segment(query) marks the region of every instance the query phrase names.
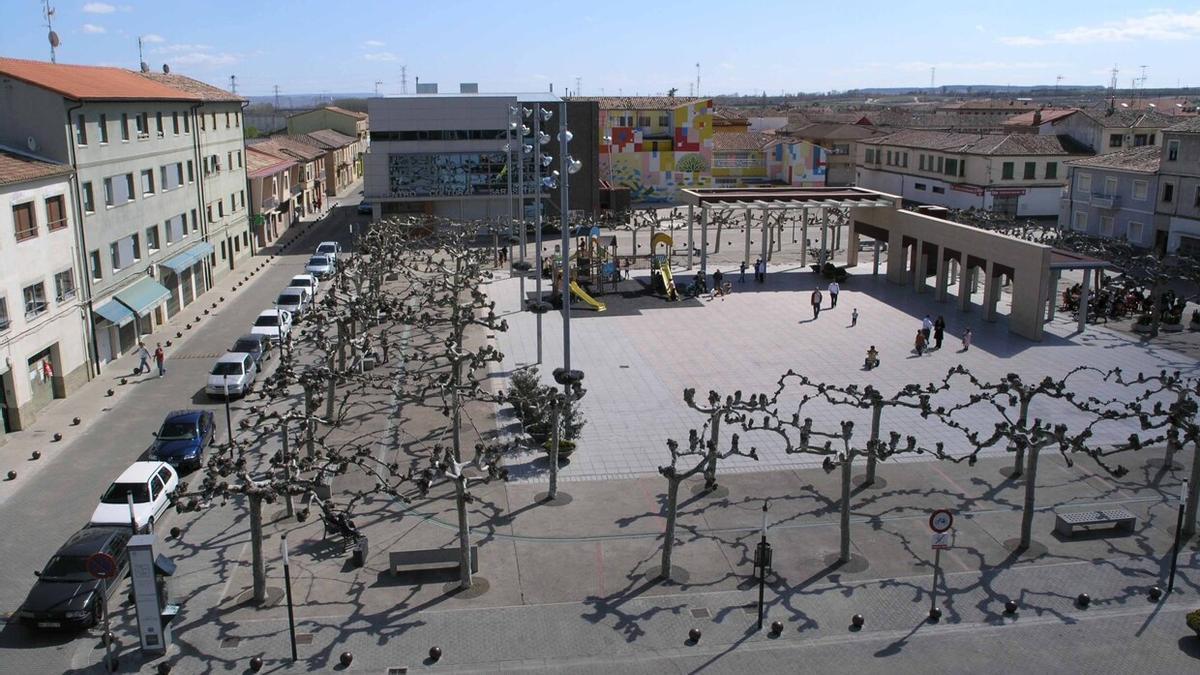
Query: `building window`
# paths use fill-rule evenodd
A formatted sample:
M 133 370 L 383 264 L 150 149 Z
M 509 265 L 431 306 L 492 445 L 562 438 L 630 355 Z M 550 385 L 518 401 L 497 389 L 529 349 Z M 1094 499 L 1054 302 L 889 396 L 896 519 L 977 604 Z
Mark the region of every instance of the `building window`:
M 923 154 L 919 154 L 919 170 L 923 171 L 926 170 L 926 156 Z
M 91 278 L 94 280 L 101 280 L 103 277 L 102 265 L 99 250 L 94 250 L 90 252 L 89 256 L 91 272 Z
M 110 243 L 110 263 L 114 273 L 120 270 L 122 266 L 120 254 L 120 248 L 117 242 Z
M 163 119 L 163 115 L 161 111 L 156 112 L 156 130 L 158 138 L 163 138 L 165 135 L 164 130 Z
M 207 222 L 212 223 L 214 222 L 213 211 L 213 207 L 211 203 L 207 205 L 206 210 Z
M 874 163 L 874 156 L 875 150 L 868 148 L 865 152 L 865 163 Z
M 226 251 L 227 246 L 227 242 L 223 240 L 221 243 L 220 251 L 222 260 L 226 260 L 227 256 Z
M 194 165 L 192 160 L 187 160 L 187 180 L 189 184 L 194 182 L 195 178 Z
M 23 288 L 23 294 L 25 305 L 25 317 L 28 319 L 35 317 L 45 312 L 47 308 L 47 301 L 44 282 L 39 282 Z
M 180 126 L 179 113 L 176 111 L 172 111 L 172 126 L 174 135 L 180 135 Z
M 1193 206 L 1200 207 L 1200 186 L 1197 186 L 1195 193 L 1194 202 Z
M 196 232 L 198 229 L 198 218 L 196 209 L 191 209 L 191 228 L 192 232 Z
M 183 117 L 183 128 L 185 134 L 190 134 L 190 118 L 186 113 Z
M 1004 162 L 1002 165 L 1002 180 L 1012 180 L 1014 177 L 1014 172 L 1015 166 L 1013 162 Z
M 36 237 L 38 233 L 37 228 L 36 214 L 33 201 L 20 204 L 17 204 L 12 207 L 15 235 L 16 240 L 19 242 Z
M 1180 142 L 1177 140 L 1171 140 L 1168 142 L 1167 155 L 1167 161 L 1177 161 Z
M 65 199 L 62 194 L 46 199 L 45 203 L 47 212 L 48 226 L 48 231 L 56 231 L 67 227 L 67 220 L 65 206 Z
M 153 195 L 154 191 L 154 173 L 152 169 L 141 170 L 141 185 L 143 197 Z
M 922 183 L 914 183 L 914 189 L 920 191 L 925 191 L 926 189 L 926 184 Z
M 11 323 L 8 312 L 6 299 L 4 297 L 0 297 L 0 331 L 6 330 L 10 327 Z
M 958 172 L 958 160 L 954 159 L 947 158 L 945 162 L 945 175 L 952 176 L 956 176 Z
M 1170 183 L 1164 184 L 1162 201 L 1165 203 L 1169 203 L 1173 202 L 1174 185 Z
M 1100 232 L 1101 236 L 1110 237 L 1113 235 L 1113 216 L 1100 216 L 1099 223 Z
M 1146 200 L 1148 191 L 1148 185 L 1147 181 L 1141 180 L 1135 180 L 1133 183 L 1133 188 L 1132 192 L 1134 200 L 1144 201 Z
M 83 202 L 83 206 L 86 213 L 94 213 L 95 211 L 93 184 L 89 181 L 82 184 Z
M 73 270 L 69 269 L 54 274 L 56 301 L 60 303 L 73 298 L 76 296 L 76 287 L 73 276 Z
M 1091 173 L 1083 173 L 1078 176 L 1078 193 L 1082 196 L 1086 195 L 1090 196 L 1091 190 Z
M 217 212 L 219 217 L 223 218 L 225 216 L 225 212 L 223 202 L 223 198 L 217 200 Z
M 142 257 L 141 253 L 140 238 L 139 234 L 136 233 L 130 236 L 131 245 L 133 260 L 136 261 L 140 261 Z
M 933 194 L 945 194 L 945 188 L 943 187 L 937 186 L 933 186 L 931 190 Z
M 908 152 L 903 152 L 901 156 L 901 166 L 907 168 L 908 166 Z
M 1045 179 L 1057 179 L 1057 162 L 1047 162 L 1045 170 Z
M 147 251 L 150 255 L 159 250 L 159 229 L 157 225 L 155 225 L 145 229 Z
M 135 124 L 138 138 L 149 138 L 148 118 L 148 114 L 144 112 L 135 114 Z
M 1023 178 L 1026 180 L 1031 180 L 1036 178 L 1036 162 L 1025 162 L 1024 165 Z
M 122 141 L 129 141 L 130 137 L 129 119 L 127 113 L 121 113 L 120 123 L 121 135 Z
M 107 116 L 104 114 L 99 114 L 98 125 L 100 144 L 107 144 L 109 141 L 109 137 L 107 125 Z
M 1139 222 L 1131 221 L 1128 226 L 1127 239 L 1132 242 L 1139 243 L 1142 241 L 1143 235 L 1143 224 Z
M 237 164 L 238 168 L 243 168 L 243 155 L 241 150 L 237 150 Z
M 241 117 L 240 112 L 238 113 L 234 113 L 234 117 L 235 127 L 240 128 Z
M 83 146 L 87 146 L 86 117 L 82 114 L 78 114 L 76 120 L 76 140 L 78 145 Z
M 1123 140 L 1123 134 L 1110 134 L 1109 145 L 1110 148 L 1118 148 L 1122 146 Z
M 1116 196 L 1118 189 L 1118 181 L 1117 177 L 1110 176 L 1105 178 L 1105 196 Z
M 240 207 L 244 209 L 245 207 L 245 189 L 240 190 L 239 198 L 240 203 Z M 1200 199 L 1200 191 L 1198 191 L 1198 199 Z
M 1087 212 L 1081 211 L 1076 211 L 1073 223 L 1073 228 L 1078 231 L 1086 231 L 1088 216 Z

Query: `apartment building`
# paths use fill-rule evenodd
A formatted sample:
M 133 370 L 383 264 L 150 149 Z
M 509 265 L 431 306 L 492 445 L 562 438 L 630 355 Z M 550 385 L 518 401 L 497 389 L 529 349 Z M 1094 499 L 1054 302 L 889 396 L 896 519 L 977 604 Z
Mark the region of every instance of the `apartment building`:
M 825 184 L 826 150 L 801 139 L 756 132 L 718 132 L 713 139 L 712 179 L 715 187 L 736 187 L 758 185 L 820 186 Z
M 1165 230 L 1157 231 L 1155 210 L 1162 150 L 1159 146 L 1143 146 L 1075 160 L 1068 162 L 1068 181 L 1061 201 L 1059 219 L 1060 225 L 1088 235 L 1126 239 L 1133 245 L 1165 251 Z
M 1163 140 L 1156 214 L 1157 229 L 1166 233 L 1166 252 L 1181 252 L 1200 256 L 1200 117 L 1192 117 L 1164 129 L 1162 133 Z
M 860 141 L 856 173 L 858 186 L 898 195 L 913 202 L 961 209 L 974 208 L 1020 217 L 1054 217 L 1058 216 L 1062 189 L 1066 181 L 1065 162 L 1090 154 L 1069 136 L 1014 134 L 982 134 L 916 130 L 908 130 Z
M 326 106 L 318 109 L 295 114 L 288 117 L 287 124 L 287 134 L 292 135 L 305 134 L 323 130 L 331 130 L 355 139 L 356 143 L 352 150 L 355 156 L 353 167 L 354 174 L 350 181 L 356 180 L 362 177 L 364 172 L 363 157 L 369 145 L 369 117 L 367 113 L 356 112 L 336 106 Z
M 290 189 L 293 199 L 288 210 L 290 217 L 289 225 L 317 212 L 323 204 L 326 173 L 324 160 L 325 151 L 308 143 L 283 135 L 276 135 L 269 137 L 249 140 L 248 146 L 262 153 L 268 154 L 280 160 L 295 161 L 298 165 L 292 177 Z
M 249 190 L 251 231 L 257 246 L 261 248 L 270 244 L 279 237 L 291 221 L 292 189 L 294 176 L 298 176 L 298 164 L 295 160 L 279 158 L 250 146 L 246 152 L 246 167 Z
M 325 197 L 334 197 L 342 191 L 350 187 L 360 174 L 355 167 L 359 152 L 357 139 L 329 129 L 323 129 L 308 133 L 290 136 L 295 140 L 308 144 L 321 150 L 324 154 L 322 161 L 323 185 Z
M 1172 119 L 1153 110 L 1133 110 L 1121 108 L 1112 108 L 1105 110 L 1055 109 L 1040 109 L 1023 113 L 1007 119 L 1002 125 L 1006 133 L 1034 133 L 1044 135 L 1067 135 L 1091 152 L 1097 154 L 1116 152 L 1129 148 L 1158 144 L 1162 129 L 1172 124 Z
M 796 125 L 788 125 L 778 130 L 776 134 L 804 140 L 825 149 L 826 172 L 825 177 L 827 186 L 844 186 L 853 185 L 856 179 L 856 163 L 858 143 L 864 139 L 883 135 L 872 127 L 858 124 L 828 123 L 811 123 L 806 122 Z
M 74 251 L 78 214 L 71 195 L 71 166 L 0 147 L 0 357 L 0 444 L 8 432 L 21 430 L 31 424 L 38 411 L 54 398 L 64 398 L 90 378 L 89 351 L 85 323 L 79 319 L 81 299 L 78 263 Z

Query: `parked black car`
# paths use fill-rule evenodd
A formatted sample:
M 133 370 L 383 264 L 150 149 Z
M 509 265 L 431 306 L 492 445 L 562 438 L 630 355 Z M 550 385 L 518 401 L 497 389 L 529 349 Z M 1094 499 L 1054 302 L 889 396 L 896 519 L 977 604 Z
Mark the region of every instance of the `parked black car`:
M 228 351 L 232 352 L 247 353 L 251 355 L 260 373 L 262 372 L 263 368 L 262 362 L 269 357 L 269 353 L 271 345 L 270 341 L 265 335 L 257 334 L 248 334 L 239 337 Z
M 194 470 L 202 466 L 204 450 L 215 441 L 214 434 L 214 416 L 211 411 L 199 410 L 176 410 L 167 415 L 159 431 L 155 433 L 156 439 L 146 453 L 146 459 L 170 463 L 178 472 Z
M 129 527 L 88 527 L 72 535 L 40 572 L 34 572 L 39 577 L 15 616 L 29 628 L 46 629 L 78 629 L 93 626 L 103 618 L 102 599 L 110 599 L 129 570 L 127 544 L 131 534 Z M 118 564 L 118 575 L 110 580 L 99 580 L 92 577 L 84 566 L 88 557 L 99 552 L 109 553 Z

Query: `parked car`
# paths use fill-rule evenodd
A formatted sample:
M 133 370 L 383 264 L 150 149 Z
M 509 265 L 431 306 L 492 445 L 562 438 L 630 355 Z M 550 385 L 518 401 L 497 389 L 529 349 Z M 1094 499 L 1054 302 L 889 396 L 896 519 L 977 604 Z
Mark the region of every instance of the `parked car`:
M 291 312 L 292 316 L 298 318 L 305 314 L 311 302 L 311 295 L 309 291 L 303 288 L 287 287 L 278 295 L 274 305 L 279 309 Z
M 169 464 L 159 461 L 138 461 L 130 465 L 103 494 L 90 519 L 90 525 L 104 526 L 115 525 L 129 528 L 131 524 L 128 497 L 132 494 L 134 525 L 139 532 L 149 529 L 166 511 L 170 503 L 169 496 L 178 487 L 178 474 Z
M 319 279 L 323 279 L 327 278 L 333 274 L 335 270 L 335 263 L 333 258 L 325 255 L 313 255 L 309 260 L 305 267 L 306 272 L 315 276 Z
M 319 289 L 320 283 L 316 276 L 307 273 L 293 276 L 288 285 L 290 287 L 304 288 L 308 290 L 314 299 Z
M 269 340 L 265 335 L 257 334 L 248 334 L 238 338 L 228 352 L 249 354 L 252 358 L 260 374 L 263 369 L 263 362 L 270 358 L 270 350 L 271 344 Z
M 215 425 L 213 412 L 201 410 L 178 410 L 168 414 L 159 430 L 155 434 L 155 440 L 148 450 L 147 459 L 169 463 L 179 472 L 199 469 L 203 462 L 204 449 L 215 442 Z
M 272 309 L 261 312 L 255 321 L 250 334 L 263 335 L 276 344 L 287 338 L 290 333 L 292 321 L 290 311 L 279 309 Z
M 251 391 L 258 375 L 258 369 L 251 354 L 240 352 L 229 352 L 219 357 L 208 377 L 205 389 L 207 395 L 211 397 L 228 397 L 243 396 Z
M 364 201 L 365 202 L 360 202 L 357 206 L 357 213 L 363 215 L 373 215 L 373 208 L 372 204 Z
M 102 601 L 111 597 L 129 571 L 127 544 L 132 532 L 127 527 L 87 527 L 75 533 L 62 545 L 41 571 L 35 571 L 37 579 L 16 614 L 16 618 L 29 627 L 40 629 L 85 628 L 96 625 L 102 618 Z M 94 579 L 85 568 L 87 559 L 97 553 L 107 553 L 117 563 L 117 575 L 109 580 Z
M 327 256 L 332 260 L 336 260 L 338 255 L 342 250 L 340 244 L 335 241 L 323 241 L 316 248 L 314 255 L 323 255 Z

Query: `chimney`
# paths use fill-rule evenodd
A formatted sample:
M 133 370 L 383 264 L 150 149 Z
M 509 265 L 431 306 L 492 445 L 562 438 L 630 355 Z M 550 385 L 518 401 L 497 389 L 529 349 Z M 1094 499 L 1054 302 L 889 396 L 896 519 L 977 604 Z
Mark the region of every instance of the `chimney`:
M 1037 110 L 1035 110 L 1033 118 L 1033 126 L 1038 127 L 1042 122 L 1041 108 Z

